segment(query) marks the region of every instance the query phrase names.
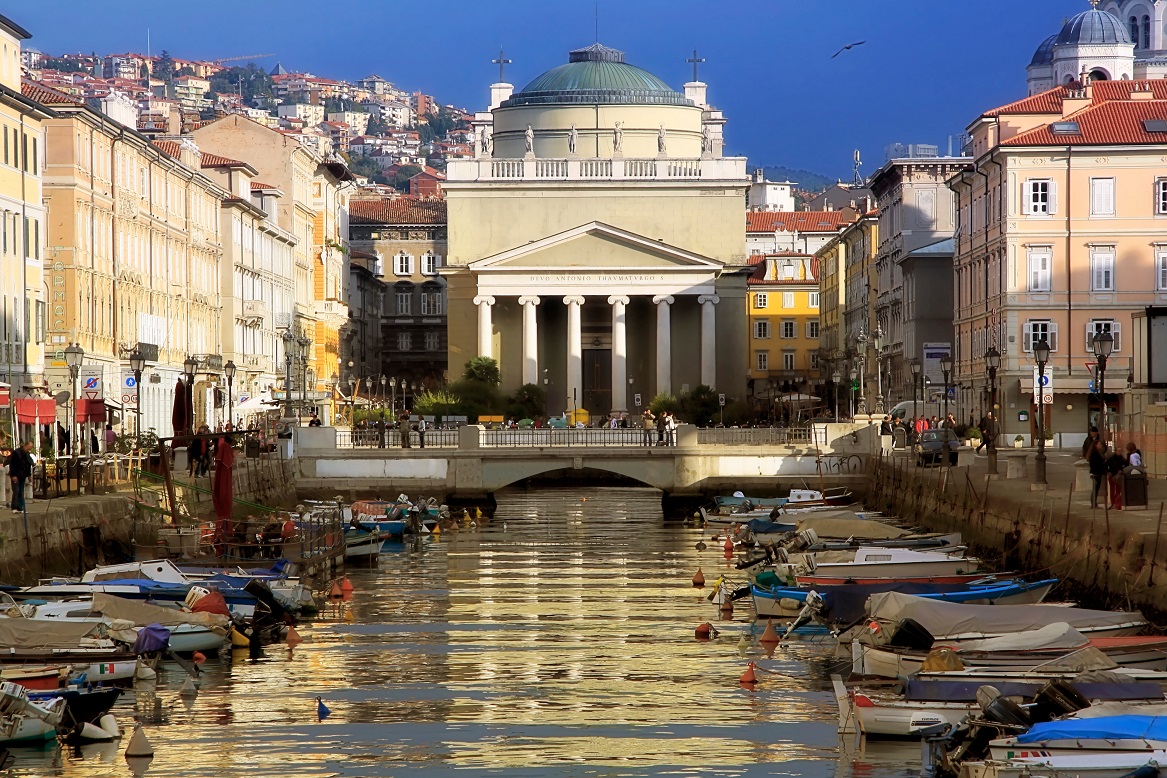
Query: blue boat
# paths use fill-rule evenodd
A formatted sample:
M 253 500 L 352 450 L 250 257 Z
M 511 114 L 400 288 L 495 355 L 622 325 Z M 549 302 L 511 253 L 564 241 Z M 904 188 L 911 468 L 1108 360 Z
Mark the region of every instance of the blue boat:
M 751 588 L 756 614 L 760 617 L 788 617 L 790 608 L 781 608 L 781 600 L 788 600 L 803 605 L 812 591 L 822 599 L 816 618 L 834 626 L 850 626 L 863 617 L 868 597 L 873 594 L 891 591 L 927 598 L 959 603 L 996 604 L 1029 604 L 1042 602 L 1058 579 L 1046 579 L 1035 582 L 1028 582 L 1017 579 L 1002 581 L 989 579 L 981 583 L 961 584 L 945 584 L 892 582 L 876 584 L 848 584 L 807 588 L 776 585 L 768 586 L 752 583 Z

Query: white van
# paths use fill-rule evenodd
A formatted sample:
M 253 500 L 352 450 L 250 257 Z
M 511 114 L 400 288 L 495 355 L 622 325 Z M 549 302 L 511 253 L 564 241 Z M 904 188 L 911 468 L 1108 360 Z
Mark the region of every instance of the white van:
M 891 410 L 889 415 L 894 419 L 898 418 L 906 420 L 919 416 L 930 418 L 934 416 L 941 420 L 944 420 L 944 406 L 943 402 L 925 401 L 914 402 L 909 400 L 896 404 Z M 959 420 L 955 405 L 950 402 L 947 410 Z

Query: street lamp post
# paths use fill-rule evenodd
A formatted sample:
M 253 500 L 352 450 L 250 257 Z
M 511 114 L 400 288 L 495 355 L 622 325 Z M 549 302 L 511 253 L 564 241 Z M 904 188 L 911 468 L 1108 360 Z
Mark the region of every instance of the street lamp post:
M 856 384 L 858 376 L 858 372 L 853 366 L 849 372 L 849 377 L 851 381 L 851 387 L 849 393 L 851 402 L 850 405 L 850 416 L 853 421 L 855 417 L 855 399 L 857 391 Z
M 912 376 L 913 396 L 913 418 L 918 420 L 919 416 L 918 401 L 918 391 L 922 369 L 922 365 L 918 359 L 912 358 L 910 361 L 910 367 Z
M 193 406 L 194 400 L 193 387 L 195 378 L 195 374 L 198 368 L 198 360 L 193 356 L 188 355 L 184 362 L 184 375 L 186 379 L 185 389 L 188 402 L 187 412 L 192 422 L 194 417 L 194 411 Z M 192 430 L 184 428 L 183 432 L 188 434 Z M 178 435 L 178 430 L 175 430 L 175 434 Z
M 351 373 L 348 379 L 348 383 L 350 388 L 350 429 L 355 430 L 356 426 L 355 413 L 355 399 L 356 379 Z
M 988 473 L 993 474 L 998 474 L 996 441 L 998 421 L 996 410 L 996 375 L 1001 362 L 1001 355 L 995 347 L 991 347 L 984 356 L 989 375 L 990 385 L 990 404 L 988 429 L 986 433 L 989 437 L 988 446 Z
M 836 369 L 832 375 L 832 380 L 834 388 L 833 394 L 834 406 L 834 410 L 835 422 L 839 421 L 838 396 L 838 389 L 842 379 L 840 372 Z
M 943 375 L 944 383 L 944 402 L 943 406 L 944 412 L 944 421 L 947 421 L 948 413 L 948 395 L 949 385 L 953 362 L 950 354 L 946 354 L 940 359 L 940 364 Z
M 1105 396 L 1105 374 L 1107 361 L 1112 353 L 1114 342 L 1112 332 L 1105 331 L 1094 335 L 1092 346 L 1098 365 L 1098 392 L 1101 403 L 1100 427 L 1104 451 L 1108 442 L 1107 407 Z
M 1038 435 L 1037 454 L 1035 458 L 1035 484 L 1046 485 L 1045 425 L 1044 400 L 1044 376 L 1050 353 L 1050 347 L 1046 339 L 1042 338 L 1038 343 L 1034 344 L 1033 349 L 1034 358 L 1038 367 L 1038 385 L 1035 391 L 1038 415 Z
M 296 341 L 299 346 L 299 353 L 301 372 L 301 398 L 300 409 L 297 414 L 297 427 L 298 425 L 300 416 L 307 402 L 307 371 L 309 363 L 309 347 L 312 341 L 306 336 L 302 334 L 297 337 Z
M 883 384 L 882 380 L 883 374 L 882 367 L 880 361 L 884 334 L 881 327 L 877 324 L 876 330 L 873 336 L 873 344 L 875 352 L 876 371 L 877 379 L 877 387 L 876 406 L 875 410 L 878 415 L 883 415 L 886 411 L 883 395 Z
M 391 420 L 395 421 L 397 417 L 396 414 L 396 396 L 397 380 L 394 376 L 389 379 L 389 383 L 391 390 Z
M 868 337 L 863 329 L 861 328 L 857 337 L 858 352 L 860 368 L 859 378 L 860 382 L 858 390 L 858 412 L 862 414 L 866 413 L 866 378 L 865 374 L 866 358 Z
M 311 401 L 308 397 L 308 391 L 315 392 L 316 376 L 314 368 L 310 366 L 305 369 L 305 387 L 304 391 L 305 399 L 305 404 L 310 408 L 309 415 L 315 414 L 314 397 Z
M 65 358 L 71 379 L 73 403 L 69 437 L 70 453 L 77 444 L 77 402 L 79 370 L 82 364 L 85 352 L 79 344 L 73 343 L 64 350 Z M 76 451 L 80 454 L 80 447 L 77 445 Z
M 285 402 L 284 417 L 288 419 L 292 418 L 292 397 L 293 383 L 292 379 L 293 351 L 293 345 L 295 338 L 290 328 L 282 334 L 282 339 L 284 351 L 285 367 Z
M 228 417 L 229 429 L 233 429 L 234 425 L 233 408 L 233 381 L 237 371 L 237 367 L 233 360 L 229 360 L 224 366 L 224 374 L 226 378 L 228 387 Z
M 141 394 L 140 390 L 141 378 L 145 363 L 145 359 L 139 348 L 135 348 L 129 359 L 131 369 L 135 377 L 135 412 L 136 416 L 135 435 L 140 438 L 141 416 Z

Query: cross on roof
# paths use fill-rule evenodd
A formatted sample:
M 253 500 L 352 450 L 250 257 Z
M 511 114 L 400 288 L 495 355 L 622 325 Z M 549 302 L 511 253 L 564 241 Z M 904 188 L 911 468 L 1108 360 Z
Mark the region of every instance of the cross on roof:
M 685 60 L 693 65 L 693 81 L 698 82 L 698 65 L 707 61 L 703 58 L 699 58 L 697 50 L 694 48 L 692 57 Z
M 506 64 L 512 64 L 512 60 L 505 58 L 504 52 L 501 48 L 498 58 L 492 60 L 492 63 L 499 65 L 500 74 L 499 79 L 499 83 L 505 83 L 504 71 Z

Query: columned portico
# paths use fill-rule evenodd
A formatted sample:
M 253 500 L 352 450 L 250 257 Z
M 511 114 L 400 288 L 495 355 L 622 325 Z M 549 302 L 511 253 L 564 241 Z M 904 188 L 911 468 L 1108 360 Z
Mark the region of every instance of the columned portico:
M 702 384 L 711 388 L 716 385 L 716 310 L 714 306 L 721 301 L 717 295 L 702 295 L 697 299 L 701 307 L 701 360 L 700 379 Z
M 493 336 L 491 307 L 497 302 L 493 296 L 485 295 L 479 295 L 474 298 L 474 302 L 478 309 L 478 356 L 487 357 L 493 357 Z
M 671 306 L 674 302 L 674 296 L 654 296 L 653 301 L 656 306 L 657 355 L 656 362 L 656 393 L 661 394 L 672 394 L 671 335 Z
M 628 357 L 626 327 L 626 308 L 631 300 L 625 296 L 609 296 L 608 303 L 611 307 L 612 329 L 612 354 L 611 389 L 612 410 L 614 414 L 627 411 L 627 365 Z
M 567 308 L 567 398 L 569 402 L 569 407 L 573 410 L 577 409 L 583 394 L 582 377 L 582 341 L 581 308 L 585 301 L 582 296 L 565 296 L 562 301 Z
M 539 375 L 538 356 L 537 309 L 541 299 L 537 296 L 525 296 L 517 299 L 523 310 L 522 338 L 523 350 L 523 360 L 522 379 L 524 384 L 537 384 Z

